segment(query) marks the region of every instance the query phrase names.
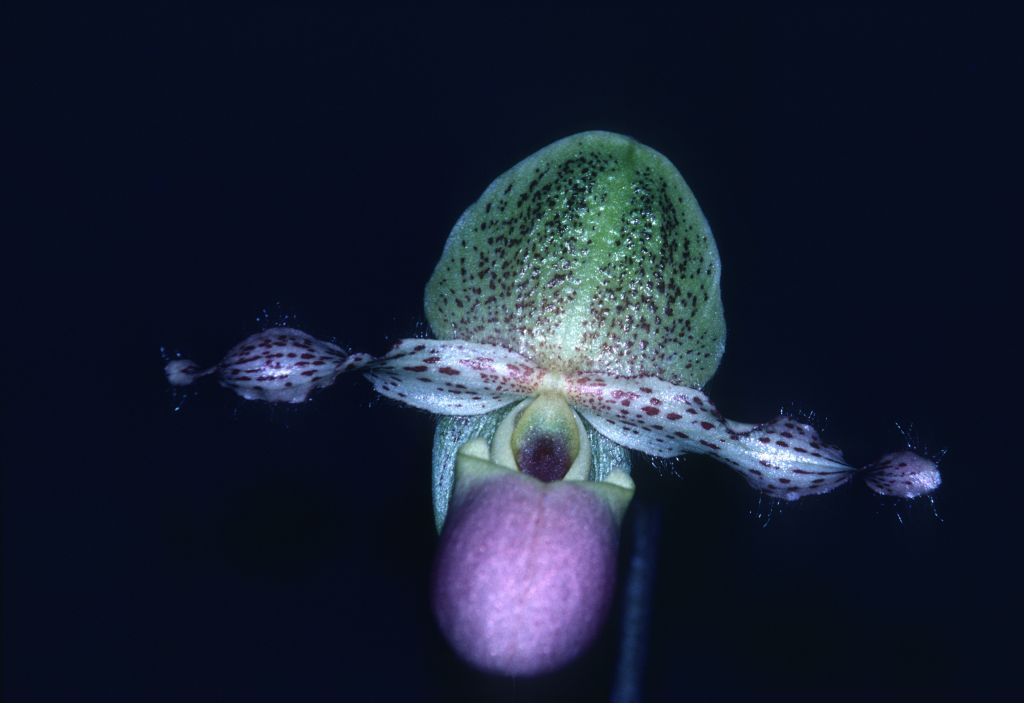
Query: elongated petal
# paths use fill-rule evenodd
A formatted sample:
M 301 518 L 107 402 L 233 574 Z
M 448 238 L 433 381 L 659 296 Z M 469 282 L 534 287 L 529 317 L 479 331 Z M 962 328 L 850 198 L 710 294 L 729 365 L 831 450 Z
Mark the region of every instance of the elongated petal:
M 379 358 L 365 353 L 346 354 L 335 344 L 319 340 L 300 330 L 288 328 L 273 328 L 250 336 L 232 348 L 218 365 L 205 369 L 186 359 L 171 360 L 164 368 L 171 385 L 185 386 L 204 376 L 216 375 L 221 384 L 248 400 L 297 403 L 304 402 L 312 391 L 329 387 L 344 372 L 361 369 L 380 394 L 410 405 L 442 415 L 476 415 L 489 412 L 533 393 L 545 374 L 521 355 L 496 346 L 460 341 L 443 341 L 420 339 L 402 339 L 386 354 Z
M 575 374 L 565 381 L 569 398 L 598 431 L 617 443 L 658 457 L 671 457 L 687 452 L 710 455 L 740 472 L 753 487 L 774 496 L 788 500 L 827 492 L 846 482 L 859 470 L 847 464 L 839 449 L 823 442 L 815 428 L 784 416 L 763 424 L 736 423 L 725 418 L 701 391 L 670 384 L 655 378 L 624 379 L 595 373 Z M 913 460 L 905 456 L 867 467 L 869 488 L 877 492 L 915 497 L 939 486 L 938 472 L 933 463 L 926 467 L 922 458 L 907 452 Z

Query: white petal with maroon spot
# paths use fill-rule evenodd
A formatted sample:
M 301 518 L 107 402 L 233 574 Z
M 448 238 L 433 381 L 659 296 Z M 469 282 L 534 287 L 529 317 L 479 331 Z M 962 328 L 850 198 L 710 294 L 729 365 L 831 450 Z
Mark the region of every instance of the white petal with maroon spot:
M 437 414 L 454 415 L 478 415 L 494 410 L 535 392 L 544 373 L 520 355 L 496 346 L 459 341 L 444 341 L 417 339 L 401 340 L 387 355 L 369 363 L 365 374 L 380 394 Z
M 221 383 L 247 400 L 298 403 L 305 401 L 311 391 L 331 385 L 339 374 L 361 361 L 366 355 L 347 356 L 337 345 L 319 340 L 300 330 L 280 327 L 266 330 L 250 336 L 231 349 L 217 368 Z
M 780 498 L 795 500 L 803 496 L 827 492 L 849 480 L 856 470 L 846 464 L 839 450 L 822 442 L 817 432 L 810 426 L 785 417 L 757 425 L 727 421 L 702 392 L 668 383 L 652 377 L 628 379 L 594 373 L 583 373 L 569 376 L 565 382 L 568 396 L 598 431 L 617 443 L 655 456 L 672 457 L 687 452 L 708 454 L 739 471 L 753 487 Z

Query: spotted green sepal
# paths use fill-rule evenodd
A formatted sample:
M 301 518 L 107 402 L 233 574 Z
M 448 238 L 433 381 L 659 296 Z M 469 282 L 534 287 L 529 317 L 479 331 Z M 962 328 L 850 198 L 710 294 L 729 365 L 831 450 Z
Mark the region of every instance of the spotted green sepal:
M 497 345 L 519 353 L 544 369 L 564 372 L 595 370 L 620 376 L 654 376 L 676 384 L 700 389 L 713 375 L 724 350 L 725 328 L 719 287 L 720 261 L 712 234 L 694 196 L 674 166 L 662 155 L 626 136 L 605 132 L 585 132 L 559 141 L 534 154 L 497 178 L 456 223 L 425 292 L 426 316 L 436 336 Z

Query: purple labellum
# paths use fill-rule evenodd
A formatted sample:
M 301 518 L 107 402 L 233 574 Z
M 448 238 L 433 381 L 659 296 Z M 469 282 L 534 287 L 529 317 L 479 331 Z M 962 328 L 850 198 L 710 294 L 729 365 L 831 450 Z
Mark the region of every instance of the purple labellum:
M 508 675 L 534 675 L 559 668 L 582 652 L 594 639 L 608 610 L 614 586 L 618 529 L 615 513 L 599 495 L 580 482 L 543 483 L 516 471 L 500 470 L 470 485 L 458 484 L 440 540 L 433 582 L 432 603 L 441 630 L 461 657 L 481 670 Z

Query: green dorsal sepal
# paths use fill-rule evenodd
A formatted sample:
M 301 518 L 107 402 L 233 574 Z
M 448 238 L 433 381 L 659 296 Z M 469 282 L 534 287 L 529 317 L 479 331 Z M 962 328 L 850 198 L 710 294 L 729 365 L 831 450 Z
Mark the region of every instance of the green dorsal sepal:
M 654 376 L 675 384 L 700 389 L 714 374 L 724 349 L 725 327 L 719 288 L 720 261 L 711 231 L 693 195 L 675 167 L 662 155 L 628 137 L 607 132 L 587 132 L 563 139 L 537 152 L 497 178 L 456 223 L 425 292 L 426 316 L 436 336 L 496 345 L 521 354 L 545 370 L 563 372 L 597 370 L 622 377 Z

